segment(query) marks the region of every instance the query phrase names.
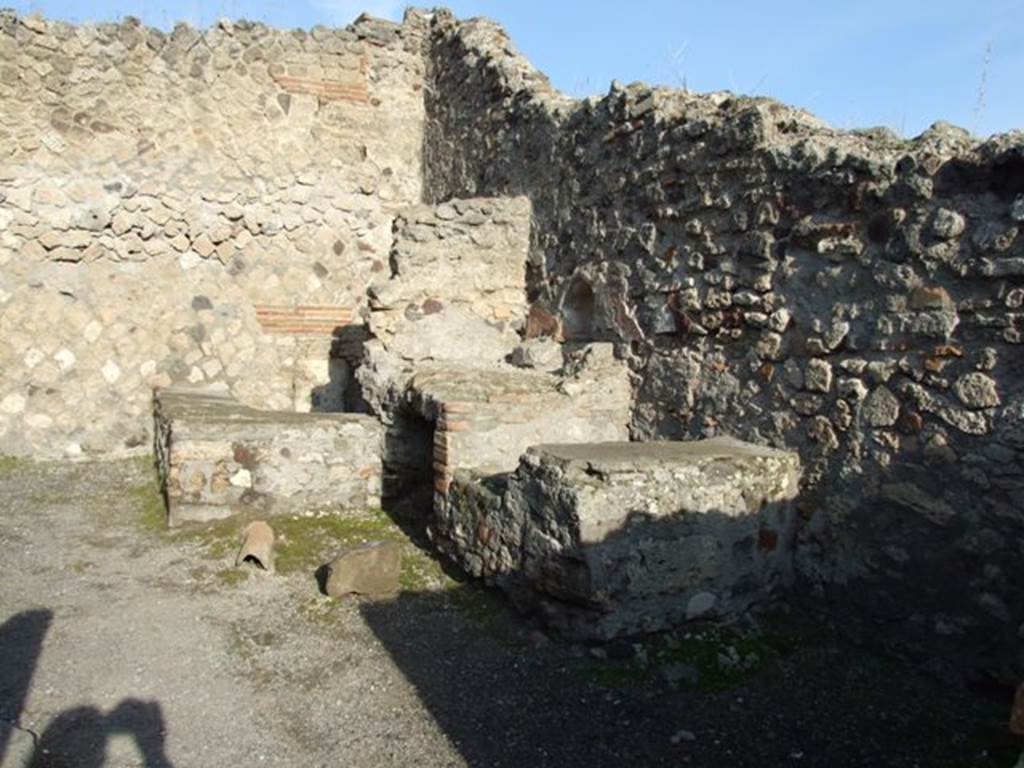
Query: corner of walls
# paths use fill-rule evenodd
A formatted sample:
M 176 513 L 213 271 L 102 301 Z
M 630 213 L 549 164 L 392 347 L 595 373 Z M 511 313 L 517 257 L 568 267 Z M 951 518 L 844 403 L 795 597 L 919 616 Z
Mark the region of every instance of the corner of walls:
M 149 441 L 152 388 L 174 384 L 221 385 L 250 406 L 285 410 L 335 407 L 368 282 L 387 265 L 395 209 L 421 200 L 422 66 L 420 28 L 363 18 L 349 29 L 278 30 L 243 20 L 200 31 L 181 24 L 169 34 L 134 21 L 79 26 L 9 13 L 0 18 L 0 129 L 4 147 L 0 165 L 0 452 L 60 457 L 143 449 Z
M 552 313 L 577 317 L 581 299 L 588 309 L 586 328 L 596 338 L 615 341 L 635 373 L 634 435 L 642 439 L 691 438 L 725 434 L 799 451 L 805 464 L 798 563 L 802 587 L 837 607 L 866 635 L 880 622 L 902 622 L 896 641 L 917 654 L 934 653 L 937 663 L 1011 678 L 1023 670 L 1024 588 L 1017 575 L 1024 515 L 1014 498 L 1024 482 L 1022 425 L 1024 311 L 1024 133 L 1009 134 L 980 143 L 964 131 L 941 123 L 910 142 L 883 130 L 838 131 L 805 112 L 769 100 L 615 84 L 606 97 L 575 102 L 554 94 L 491 22 L 447 20 L 433 29 L 428 123 L 424 150 L 428 196 L 524 193 L 534 202 L 530 291 Z

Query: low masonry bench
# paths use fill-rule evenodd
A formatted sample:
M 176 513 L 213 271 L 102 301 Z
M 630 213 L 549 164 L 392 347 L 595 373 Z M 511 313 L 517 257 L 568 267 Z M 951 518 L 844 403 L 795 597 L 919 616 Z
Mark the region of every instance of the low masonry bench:
M 477 369 L 448 365 L 421 364 L 408 389 L 410 401 L 421 415 L 434 421 L 434 469 L 435 509 L 442 510 L 452 473 L 457 469 L 485 469 L 491 471 L 512 471 L 528 446 L 556 439 L 567 442 L 585 442 L 627 438 L 631 391 L 626 366 L 609 358 L 601 367 L 587 371 L 587 377 L 564 379 L 554 375 L 507 366 L 494 369 Z
M 592 442 L 628 439 L 632 397 L 628 366 L 614 358 L 611 344 L 594 344 L 580 351 L 579 363 L 555 373 L 520 368 L 504 363 L 470 365 L 463 361 L 420 360 L 408 361 L 382 353 L 362 368 L 364 390 L 374 393 L 369 400 L 387 426 L 384 478 L 386 501 L 415 498 L 415 513 L 428 523 L 428 531 L 438 548 L 445 549 L 448 490 L 457 471 L 463 470 L 485 473 L 511 472 L 528 446 L 551 442 Z
M 582 640 L 599 640 L 661 629 L 692 618 L 740 612 L 790 580 L 794 512 L 791 504 L 797 494 L 800 466 L 798 454 L 748 444 L 727 437 L 692 442 L 608 443 L 542 445 L 528 449 L 514 473 L 484 477 L 469 471 L 455 473 L 450 492 L 447 551 L 468 571 L 504 588 L 516 602 L 541 612 L 548 624 L 565 636 Z
M 310 509 L 380 507 L 383 429 L 375 417 L 353 414 L 273 412 L 252 409 L 241 404 L 221 390 L 168 388 L 155 394 L 155 437 L 157 458 L 171 526 L 190 521 L 212 521 L 250 510 L 270 514 L 300 512 Z

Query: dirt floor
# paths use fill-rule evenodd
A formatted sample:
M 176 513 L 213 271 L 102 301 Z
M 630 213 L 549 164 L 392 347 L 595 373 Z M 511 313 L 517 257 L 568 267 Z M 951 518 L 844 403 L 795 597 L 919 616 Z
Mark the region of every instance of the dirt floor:
M 382 512 L 370 512 L 341 520 L 319 517 L 271 521 L 284 537 L 276 575 L 233 568 L 239 523 L 173 534 L 164 531 L 152 470 L 144 460 L 48 465 L 0 460 L 0 765 L 50 766 L 591 766 L 1012 766 L 1022 746 L 1007 735 L 1007 697 L 950 689 L 895 662 L 846 645 L 823 631 L 803 629 L 744 631 L 693 627 L 634 642 L 589 649 L 552 642 L 491 592 L 446 575 L 428 555 L 408 543 L 399 597 L 386 601 L 333 600 L 319 594 L 313 572 L 343 543 L 404 536 Z

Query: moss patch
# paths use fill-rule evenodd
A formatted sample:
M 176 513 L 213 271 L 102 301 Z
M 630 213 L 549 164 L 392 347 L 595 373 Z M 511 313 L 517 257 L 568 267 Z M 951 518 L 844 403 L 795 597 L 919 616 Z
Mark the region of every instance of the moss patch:
M 321 595 L 317 595 L 298 605 L 299 611 L 306 619 L 315 624 L 327 626 L 333 625 L 340 621 L 350 610 L 345 601 L 326 597 Z
M 703 692 L 715 692 L 730 689 L 757 673 L 768 660 L 782 655 L 765 636 L 721 627 L 708 626 L 672 632 L 641 639 L 632 645 L 630 657 L 623 659 L 607 659 L 588 665 L 586 672 L 595 681 L 608 686 L 621 686 L 642 683 L 663 675 L 668 678 L 668 671 L 681 665 L 691 668 L 696 676 L 696 682 L 685 683 Z
M 205 556 L 211 560 L 221 561 L 235 554 L 240 546 L 241 533 L 248 521 L 232 518 L 230 519 L 203 524 L 193 523 L 171 531 L 165 531 L 165 535 L 172 541 L 195 544 L 201 548 Z
M 275 533 L 275 570 L 279 575 L 314 574 L 319 567 L 332 559 L 344 548 L 380 540 L 395 541 L 404 544 L 400 582 L 402 592 L 422 592 L 445 587 L 450 581 L 435 558 L 413 546 L 401 529 L 382 510 L 368 510 L 359 513 L 277 516 L 266 518 Z M 172 539 L 199 545 L 209 559 L 221 561 L 234 557 L 240 545 L 242 533 L 250 518 L 233 517 L 204 525 L 191 525 L 168 534 Z
M 12 456 L 0 455 L 0 476 L 12 473 L 19 468 L 31 461 L 31 460 Z
M 340 549 L 371 541 L 382 540 L 405 541 L 405 536 L 381 510 L 370 510 L 359 515 L 341 516 L 304 517 L 300 516 L 276 517 L 269 522 L 275 531 L 277 542 L 275 546 L 275 563 L 277 571 L 282 574 L 313 572 L 321 565 L 334 557 Z
M 135 520 L 140 528 L 149 533 L 164 533 L 167 528 L 167 515 L 166 508 L 156 472 L 150 457 L 141 457 L 137 462 L 139 473 L 145 480 L 129 488 L 128 493 L 133 500 L 138 510 Z
M 669 636 L 669 640 L 655 653 L 657 663 L 682 663 L 692 665 L 700 674 L 698 689 L 706 691 L 718 691 L 733 687 L 759 670 L 767 659 L 775 654 L 761 635 L 740 633 L 717 627 L 709 627 Z
M 248 580 L 250 573 L 248 569 L 231 567 L 219 570 L 215 575 L 217 582 L 225 586 L 235 586 L 245 582 Z
M 447 588 L 453 581 L 444 571 L 440 563 L 432 556 L 409 543 L 404 548 L 401 570 L 399 581 L 401 592 L 418 593 Z

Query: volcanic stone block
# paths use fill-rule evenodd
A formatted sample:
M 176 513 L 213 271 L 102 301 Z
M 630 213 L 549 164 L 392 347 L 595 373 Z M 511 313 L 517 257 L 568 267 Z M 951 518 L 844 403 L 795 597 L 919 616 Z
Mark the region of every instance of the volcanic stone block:
M 392 594 L 398 591 L 402 552 L 402 546 L 397 542 L 389 542 L 381 541 L 368 543 L 345 551 L 326 566 L 327 574 L 324 591 L 330 596 L 336 597 L 351 594 L 358 594 L 366 596 L 382 596 Z
M 539 607 L 549 623 L 568 636 L 584 639 L 604 639 L 644 631 L 654 631 L 690 618 L 739 612 L 787 583 L 790 577 L 794 514 L 791 503 L 797 493 L 801 465 L 796 454 L 745 443 L 728 437 L 694 442 L 615 443 L 546 445 L 529 449 L 509 481 L 501 514 L 484 523 L 490 551 L 497 547 L 493 539 L 504 540 L 504 551 L 519 552 L 519 558 L 500 562 L 503 571 L 489 575 L 514 595 Z
M 380 507 L 382 427 L 374 417 L 354 414 L 321 414 L 259 411 L 242 405 L 221 391 L 170 388 L 157 393 L 155 404 L 156 451 L 168 507 L 169 524 L 173 526 L 186 521 L 210 521 L 253 509 L 270 514 L 305 511 L 309 509 Z

